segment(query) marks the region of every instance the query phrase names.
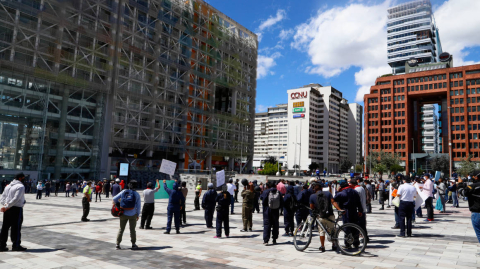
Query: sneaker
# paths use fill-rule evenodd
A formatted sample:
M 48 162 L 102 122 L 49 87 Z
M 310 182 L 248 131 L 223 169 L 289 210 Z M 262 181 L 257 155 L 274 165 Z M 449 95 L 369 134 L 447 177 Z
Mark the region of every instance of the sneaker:
M 249 232 L 253 232 L 252 227 L 251 229 L 250 227 Z
M 180 234 L 180 231 L 178 230 L 177 229 L 176 234 Z
M 26 251 L 27 249 L 27 248 L 20 246 L 16 247 L 12 247 L 12 251 Z
M 137 245 L 136 244 L 132 244 L 132 248 L 130 249 L 134 250 L 138 250 L 139 249 Z
M 247 230 L 246 229 L 242 229 L 242 230 L 239 231 L 241 232 L 247 232 Z
M 138 228 L 143 229 L 145 228 L 141 226 Z
M 324 252 L 325 252 L 325 247 L 319 247 L 319 251 Z
M 395 226 L 391 227 L 391 229 L 400 229 L 400 227 L 398 226 Z
M 268 246 L 268 242 L 264 242 L 263 244 L 264 246 Z
M 425 219 L 422 221 L 427 222 L 429 221 L 429 219 Z
M 274 244 L 278 243 L 276 241 L 276 239 L 273 239 L 273 244 Z
M 117 244 L 115 249 L 118 250 L 122 249 L 121 248 L 120 245 Z
M 169 231 L 165 231 L 164 234 L 170 234 L 170 232 Z
M 220 236 L 214 236 L 214 238 L 218 239 L 222 237 Z
M 380 208 L 379 210 L 384 210 L 384 208 Z
M 287 233 L 286 233 L 281 236 L 287 237 L 290 235 Z
M 5 247 L 1 247 L 0 250 L 0 252 L 5 252 L 9 250 L 6 246 Z
M 154 229 L 151 227 L 147 227 L 144 229 Z

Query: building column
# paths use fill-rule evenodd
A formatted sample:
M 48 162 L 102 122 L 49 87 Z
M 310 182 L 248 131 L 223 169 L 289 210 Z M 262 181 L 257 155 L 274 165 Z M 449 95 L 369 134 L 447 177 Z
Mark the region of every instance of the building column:
M 25 134 L 25 145 L 23 149 L 22 156 L 22 170 L 25 170 L 27 165 L 28 165 L 28 152 L 30 149 L 31 139 L 32 127 L 33 123 L 27 120 L 27 128 Z
M 212 167 L 212 153 L 210 152 L 207 156 L 205 161 L 206 161 L 205 169 L 211 171 Z
M 103 103 L 103 93 L 98 93 L 96 97 L 97 105 L 95 111 L 95 117 L 94 121 L 93 134 L 92 149 L 90 163 L 90 177 L 93 178 L 98 177 L 99 179 L 105 177 L 100 177 L 99 173 L 100 165 L 97 165 L 100 152 L 100 146 L 99 148 L 100 140 L 100 133 L 103 116 L 102 113 L 104 101 Z
M 24 131 L 24 124 L 19 124 L 17 128 L 16 145 L 15 149 L 14 162 L 14 169 L 19 169 L 17 168 L 20 162 L 21 155 L 19 152 L 19 151 L 22 147 L 22 137 L 21 137 Z
M 234 158 L 233 156 L 229 158 L 228 165 L 228 169 L 231 171 L 235 170 L 234 169 Z
M 66 119 L 68 110 L 69 88 L 63 86 L 63 94 L 62 101 L 60 105 L 61 107 L 58 131 L 58 135 L 56 149 L 56 154 L 54 170 L 54 179 L 60 179 L 61 174 L 61 170 L 63 162 L 63 152 L 65 141 L 65 137 Z

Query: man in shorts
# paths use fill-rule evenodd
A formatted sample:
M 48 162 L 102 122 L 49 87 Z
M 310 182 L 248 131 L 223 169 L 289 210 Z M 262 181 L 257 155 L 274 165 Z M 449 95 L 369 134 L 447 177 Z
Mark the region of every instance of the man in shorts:
M 317 213 L 321 223 L 327 230 L 330 234 L 334 229 L 335 219 L 332 207 L 333 197 L 330 192 L 326 191 L 322 191 L 322 186 L 318 183 L 313 183 L 313 190 L 315 193 L 309 197 L 310 208 Z M 321 247 L 318 249 L 322 252 L 325 252 L 325 232 L 322 228 L 318 227 L 320 238 Z M 335 251 L 337 247 L 332 243 L 332 250 Z

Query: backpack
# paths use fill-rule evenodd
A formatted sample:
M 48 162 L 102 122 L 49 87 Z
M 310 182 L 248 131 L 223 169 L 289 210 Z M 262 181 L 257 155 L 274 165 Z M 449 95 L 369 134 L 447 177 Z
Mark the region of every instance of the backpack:
M 123 215 L 124 211 L 121 207 L 120 209 L 115 203 L 112 207 L 111 212 L 112 216 L 115 217 L 121 217 L 119 216 Z
M 136 198 L 132 190 L 126 190 L 122 193 L 121 198 L 120 207 L 125 210 L 131 210 L 135 208 L 136 202 Z
M 321 191 L 317 193 L 316 210 L 320 218 L 325 218 L 327 217 L 328 203 L 324 195 L 323 191 Z
M 291 199 L 290 197 L 289 202 L 286 207 L 288 211 L 293 212 L 295 212 L 298 206 L 298 202 L 295 196 L 293 195 L 291 195 Z
M 269 193 L 268 198 L 268 207 L 271 209 L 278 209 L 280 208 L 281 200 L 280 202 L 281 196 L 280 194 L 277 190 L 275 193 L 271 192 Z

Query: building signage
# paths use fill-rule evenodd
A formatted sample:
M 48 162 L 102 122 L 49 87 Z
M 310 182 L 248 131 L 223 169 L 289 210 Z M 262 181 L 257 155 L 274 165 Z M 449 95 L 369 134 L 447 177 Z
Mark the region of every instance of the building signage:
M 294 102 L 293 105 L 294 108 L 299 107 L 303 107 L 304 106 L 304 102 Z
M 305 116 L 305 114 L 297 114 L 293 115 L 293 118 L 304 118 Z
M 298 99 L 307 98 L 307 94 L 308 92 L 306 91 L 304 92 L 299 92 L 291 93 L 291 99 Z
M 295 107 L 297 108 L 293 108 L 293 113 L 298 113 L 305 112 L 305 108 L 303 107 Z
M 414 67 L 418 65 L 418 60 L 414 58 L 412 58 L 408 60 L 407 63 L 410 67 Z
M 447 52 L 443 52 L 443 53 L 439 55 L 439 58 L 441 62 L 447 62 L 451 60 L 451 55 Z

